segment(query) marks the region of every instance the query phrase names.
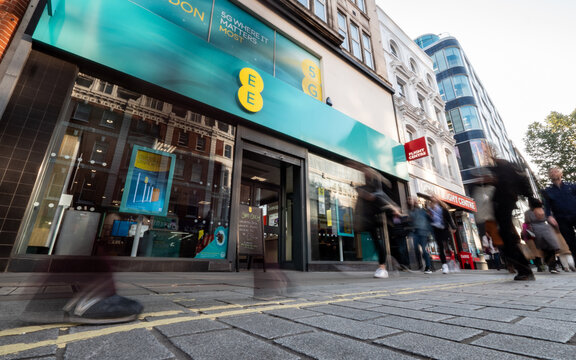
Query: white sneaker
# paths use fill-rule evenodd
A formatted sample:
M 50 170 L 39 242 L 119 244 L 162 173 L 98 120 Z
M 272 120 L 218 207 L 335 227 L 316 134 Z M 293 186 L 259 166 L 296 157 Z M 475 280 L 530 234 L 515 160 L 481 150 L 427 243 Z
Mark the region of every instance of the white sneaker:
M 374 274 L 374 277 L 377 278 L 388 278 L 389 276 L 387 270 L 380 268 L 378 268 Z
M 442 267 L 442 273 L 444 274 L 448 274 L 449 272 L 449 268 L 447 264 L 443 264 Z

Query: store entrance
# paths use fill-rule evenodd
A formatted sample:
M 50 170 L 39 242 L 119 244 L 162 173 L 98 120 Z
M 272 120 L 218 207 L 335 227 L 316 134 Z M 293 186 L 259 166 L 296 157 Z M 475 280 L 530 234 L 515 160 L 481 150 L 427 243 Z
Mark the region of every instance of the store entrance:
M 301 198 L 302 187 L 300 178 L 301 172 L 300 160 L 259 148 L 251 145 L 250 149 L 244 148 L 242 156 L 242 178 L 240 190 L 240 205 L 246 205 L 260 208 L 262 212 L 263 231 L 266 266 L 293 269 L 303 269 L 303 264 L 302 254 L 303 252 L 302 230 L 301 210 L 295 214 L 295 209 L 302 209 Z

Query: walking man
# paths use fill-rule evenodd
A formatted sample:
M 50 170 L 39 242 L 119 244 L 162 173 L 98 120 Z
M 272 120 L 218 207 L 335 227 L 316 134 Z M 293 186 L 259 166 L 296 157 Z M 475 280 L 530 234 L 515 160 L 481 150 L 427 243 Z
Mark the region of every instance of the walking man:
M 558 167 L 553 167 L 549 169 L 548 174 L 552 184 L 543 191 L 543 195 L 545 208 L 545 212 L 549 224 L 559 229 L 573 255 L 576 254 L 576 236 L 574 231 L 576 226 L 576 184 L 562 181 L 563 171 Z

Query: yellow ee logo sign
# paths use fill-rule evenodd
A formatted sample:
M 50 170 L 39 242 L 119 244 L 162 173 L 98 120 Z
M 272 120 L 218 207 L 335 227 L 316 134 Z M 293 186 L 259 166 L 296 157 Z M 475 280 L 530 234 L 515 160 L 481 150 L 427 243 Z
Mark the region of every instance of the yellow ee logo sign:
M 261 110 L 263 106 L 263 100 L 261 93 L 264 88 L 264 83 L 262 77 L 254 69 L 248 68 L 243 68 L 239 74 L 239 79 L 242 86 L 238 89 L 237 96 L 239 101 L 243 108 L 250 112 L 257 112 Z
M 307 59 L 302 62 L 301 67 L 304 77 L 302 80 L 302 90 L 307 94 L 320 101 L 322 101 L 321 76 L 320 68 L 311 60 Z

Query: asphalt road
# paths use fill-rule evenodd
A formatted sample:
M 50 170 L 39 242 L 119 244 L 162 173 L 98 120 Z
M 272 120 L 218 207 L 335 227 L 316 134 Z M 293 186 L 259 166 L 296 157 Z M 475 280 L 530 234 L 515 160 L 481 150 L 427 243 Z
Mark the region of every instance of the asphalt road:
M 142 301 L 146 309 L 138 320 L 124 324 L 97 326 L 68 324 L 58 321 L 63 298 L 72 293 L 65 275 L 46 284 L 40 284 L 41 274 L 0 273 L 0 359 L 309 359 L 576 359 L 576 273 L 537 273 L 536 281 L 520 282 L 512 280 L 513 275 L 503 271 L 463 271 L 451 274 L 411 272 L 393 273 L 389 279 L 374 279 L 369 272 L 294 272 L 254 270 L 234 273 L 115 273 L 120 294 Z

